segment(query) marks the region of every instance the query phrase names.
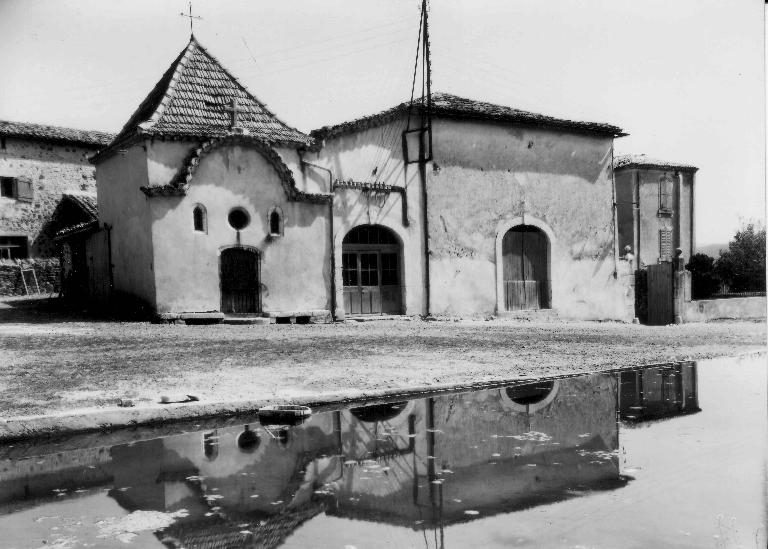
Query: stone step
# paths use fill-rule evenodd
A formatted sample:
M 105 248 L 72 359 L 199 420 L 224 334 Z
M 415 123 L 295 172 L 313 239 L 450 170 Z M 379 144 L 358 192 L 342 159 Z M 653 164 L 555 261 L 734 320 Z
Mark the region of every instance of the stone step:
M 225 316 L 221 322 L 222 324 L 237 325 L 269 325 L 272 321 L 272 319 L 265 317 L 257 316 L 259 317 L 249 316 Z
M 538 322 L 544 322 L 559 321 L 559 316 L 557 310 L 551 309 L 533 309 L 529 310 L 501 311 L 494 316 L 501 319 L 507 319 L 526 320 Z

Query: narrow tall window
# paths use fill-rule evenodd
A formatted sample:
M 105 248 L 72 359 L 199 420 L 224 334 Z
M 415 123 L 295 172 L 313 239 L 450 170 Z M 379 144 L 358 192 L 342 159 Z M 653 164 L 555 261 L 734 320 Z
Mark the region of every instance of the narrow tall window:
M 195 231 L 200 232 L 207 233 L 207 215 L 204 206 L 199 204 L 194 208 L 193 215 L 193 222 Z
M 660 179 L 659 188 L 659 210 L 663 212 L 671 212 L 673 203 L 673 179 L 666 175 Z
M 269 223 L 269 228 L 270 236 L 281 236 L 283 233 L 283 222 L 282 213 L 279 207 L 275 206 L 270 210 L 268 219 Z

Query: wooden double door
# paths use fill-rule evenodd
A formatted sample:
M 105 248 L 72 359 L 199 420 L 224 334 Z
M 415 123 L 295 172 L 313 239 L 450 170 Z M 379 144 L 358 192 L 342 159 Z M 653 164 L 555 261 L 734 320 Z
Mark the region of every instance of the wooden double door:
M 503 276 L 505 299 L 505 310 L 545 309 L 550 307 L 549 260 L 549 242 L 545 233 L 536 227 L 524 225 L 511 228 L 505 235 L 502 242 Z
M 674 290 L 674 275 L 673 264 L 670 262 L 663 262 L 653 265 L 648 265 L 647 270 L 647 325 L 665 325 L 674 323 L 674 306 L 673 302 Z
M 259 257 L 258 252 L 247 248 L 230 248 L 222 251 L 220 258 L 221 311 L 226 314 L 250 314 L 260 312 L 260 304 Z
M 342 269 L 344 304 L 346 314 L 352 315 L 369 314 L 402 314 L 402 290 L 400 282 L 400 251 L 396 246 L 375 247 L 344 247 L 342 254 Z

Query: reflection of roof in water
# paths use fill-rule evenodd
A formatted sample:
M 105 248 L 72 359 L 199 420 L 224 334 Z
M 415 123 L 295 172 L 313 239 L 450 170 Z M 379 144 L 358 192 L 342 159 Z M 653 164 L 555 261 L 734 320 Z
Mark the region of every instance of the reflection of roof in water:
M 678 417 L 697 414 L 703 410 L 698 407 L 687 410 L 681 411 L 671 411 L 663 413 L 653 414 L 645 414 L 641 411 L 635 417 L 631 414 L 621 414 L 621 419 L 625 428 L 635 428 L 646 427 Z
M 217 515 L 206 517 L 195 517 L 191 520 L 176 522 L 157 536 L 166 546 L 174 548 L 199 549 L 275 548 L 279 546 L 302 524 L 324 510 L 324 504 L 317 502 L 313 502 L 272 516 L 252 515 L 249 520 L 245 517 L 238 517 L 236 521 Z

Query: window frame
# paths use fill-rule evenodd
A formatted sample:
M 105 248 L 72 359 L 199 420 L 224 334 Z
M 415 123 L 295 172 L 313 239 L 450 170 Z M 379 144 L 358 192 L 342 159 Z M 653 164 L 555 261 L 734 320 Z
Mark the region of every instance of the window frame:
M 659 214 L 666 214 L 668 215 L 672 213 L 674 205 L 674 179 L 667 174 L 666 174 L 659 179 L 659 209 L 658 207 Z
M 9 176 L 2 176 L 0 179 L 0 197 L 18 200 L 18 178 Z M 11 195 L 4 193 L 5 185 L 10 182 Z
M 12 234 L 8 235 L 4 235 L 0 234 L 0 259 L 26 259 L 30 257 L 30 246 L 29 237 L 25 235 Z M 19 249 L 23 250 L 23 254 L 14 254 L 10 251 L 14 249 Z M 10 242 L 6 242 L 6 240 L 17 240 L 19 244 L 13 244 Z
M 197 203 L 194 207 L 192 212 L 193 224 L 193 231 L 198 233 L 207 234 L 208 232 L 208 227 L 207 210 L 203 204 Z M 197 227 L 197 212 L 200 212 L 201 218 L 201 223 L 202 227 L 200 228 Z
M 267 225 L 269 233 L 268 233 L 270 238 L 276 238 L 284 236 L 284 216 L 282 211 L 279 206 L 273 206 L 269 211 L 267 215 Z M 273 229 L 273 225 L 272 221 L 275 214 L 277 217 L 277 233 Z

